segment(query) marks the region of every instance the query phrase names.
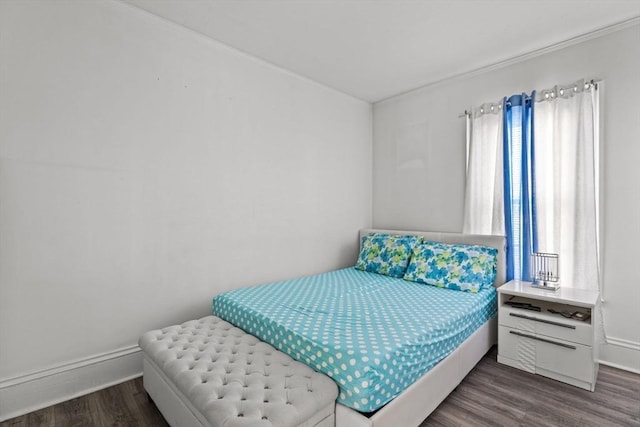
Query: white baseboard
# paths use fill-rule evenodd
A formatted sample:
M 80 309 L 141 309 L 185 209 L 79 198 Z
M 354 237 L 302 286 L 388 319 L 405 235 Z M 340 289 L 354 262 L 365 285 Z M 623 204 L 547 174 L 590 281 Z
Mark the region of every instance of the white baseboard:
M 142 353 L 138 345 L 132 346 L 92 356 L 34 372 L 0 380 L 0 422 L 15 417 L 111 386 L 142 375 Z
M 640 374 L 640 343 L 628 340 L 611 337 L 607 337 L 607 342 L 600 345 L 599 363 L 632 372 Z

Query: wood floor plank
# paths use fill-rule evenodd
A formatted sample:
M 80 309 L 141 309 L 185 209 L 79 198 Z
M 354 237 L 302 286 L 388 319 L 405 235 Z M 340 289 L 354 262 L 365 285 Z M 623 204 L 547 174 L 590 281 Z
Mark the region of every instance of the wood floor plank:
M 420 427 L 435 425 L 460 426 L 471 425 L 469 407 L 475 408 L 475 414 L 478 414 L 477 425 L 484 425 L 489 414 L 495 411 L 493 419 L 495 426 L 519 425 L 524 426 L 631 426 L 640 427 L 637 422 L 640 418 L 640 375 L 605 366 L 601 366 L 595 392 L 584 390 L 550 379 L 528 373 L 496 362 L 497 350 L 495 346 L 464 380 L 460 385 L 431 415 Z
M 476 420 L 481 421 L 484 425 L 518 426 L 521 419 L 523 419 L 526 413 L 500 400 L 498 395 L 492 399 L 492 392 L 487 393 L 485 389 L 480 389 L 467 387 L 459 389 L 453 397 L 453 402 L 459 401 L 465 408 L 473 413 Z
M 32 426 L 55 427 L 54 411 L 53 406 L 32 412 L 21 417 L 19 417 L 0 423 L 0 427 L 10 426 L 13 427 L 27 427 Z
M 496 425 L 514 427 L 520 425 L 517 417 L 512 417 L 509 413 L 497 411 L 489 408 L 484 408 L 476 402 L 470 401 L 464 394 L 460 393 L 448 397 L 447 404 L 437 410 L 423 425 L 430 426 L 434 420 L 440 420 L 444 425 L 457 426 L 482 427 L 492 427 Z
M 535 405 L 543 408 L 546 414 L 549 408 L 553 408 L 552 412 L 564 419 L 564 424 L 579 425 L 581 420 L 592 418 L 599 418 L 608 421 L 603 425 L 624 425 L 630 421 L 629 410 L 638 403 L 618 395 L 610 396 L 600 386 L 595 393 L 542 377 L 526 374 L 532 377 L 523 382 L 528 386 L 527 394 L 535 397 Z M 540 412 L 533 407 L 528 413 L 535 413 Z
M 97 412 L 98 418 L 103 426 L 121 426 L 136 425 L 136 411 L 129 409 L 127 402 L 131 396 L 124 396 L 125 387 L 124 383 L 119 385 L 105 389 L 93 394 L 89 400 L 90 400 L 93 411 Z
M 128 385 L 128 389 L 124 392 L 126 396 L 131 396 L 131 399 L 127 399 L 127 403 L 132 411 L 138 414 L 137 422 L 140 427 L 169 427 L 168 423 L 164 419 L 157 408 L 144 389 L 143 385 L 142 378 L 122 384 L 124 385 Z
M 53 407 L 49 407 L 27 414 L 26 419 L 26 426 L 40 426 L 55 427 L 55 423 L 54 412 Z
M 54 406 L 53 410 L 55 422 L 55 426 L 81 427 L 92 426 L 100 426 L 99 421 L 94 418 L 95 413 L 91 411 L 90 404 L 90 398 L 84 397 L 86 398 L 78 398 L 67 401 Z

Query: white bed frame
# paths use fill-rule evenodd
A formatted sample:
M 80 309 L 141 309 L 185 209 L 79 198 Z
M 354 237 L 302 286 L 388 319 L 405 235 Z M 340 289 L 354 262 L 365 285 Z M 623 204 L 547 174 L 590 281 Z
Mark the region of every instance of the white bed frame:
M 336 404 L 335 421 L 336 427 L 372 427 L 419 426 L 428 416 L 454 389 L 497 341 L 497 321 L 495 317 L 477 330 L 453 352 L 393 400 L 369 417 L 341 404 Z M 196 416 L 194 410 L 186 398 L 172 384 L 152 361 L 144 359 L 144 386 L 170 425 L 184 427 L 201 427 L 205 425 L 202 419 Z M 498 248 L 498 269 L 494 286 L 500 286 L 505 282 L 506 266 L 504 250 L 505 246 L 505 238 L 501 236 L 474 235 L 454 233 L 407 231 L 373 229 L 362 229 L 359 237 L 370 232 L 376 232 L 392 234 L 407 234 L 424 236 L 427 240 L 448 243 L 477 244 Z
M 336 427 L 374 427 L 419 426 L 455 388 L 497 341 L 497 316 L 476 331 L 454 351 L 393 400 L 369 417 L 341 404 L 336 404 Z M 371 232 L 406 235 L 406 234 L 423 236 L 427 240 L 448 243 L 477 244 L 498 248 L 498 267 L 494 286 L 502 286 L 506 277 L 505 238 L 501 236 L 477 235 L 454 233 L 406 231 L 374 229 L 362 229 L 360 233 L 360 242 L 362 236 Z

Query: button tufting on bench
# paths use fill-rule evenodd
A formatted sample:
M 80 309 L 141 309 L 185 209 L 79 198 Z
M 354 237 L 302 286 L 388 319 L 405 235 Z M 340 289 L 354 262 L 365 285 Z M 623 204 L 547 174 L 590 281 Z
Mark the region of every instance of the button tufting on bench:
M 214 316 L 143 334 L 139 343 L 147 359 L 151 361 L 181 393 L 210 425 L 224 425 L 229 427 L 257 425 L 266 426 L 292 426 L 304 424 L 322 411 L 331 411 L 316 420 L 317 422 L 334 413 L 332 404 L 338 395 L 337 387 L 333 381 L 254 337 Z

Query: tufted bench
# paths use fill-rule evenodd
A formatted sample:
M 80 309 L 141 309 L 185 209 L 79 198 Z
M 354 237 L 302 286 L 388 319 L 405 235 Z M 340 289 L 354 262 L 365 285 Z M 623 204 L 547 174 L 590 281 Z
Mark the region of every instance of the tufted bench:
M 338 391 L 336 384 L 329 378 L 296 361 L 253 336 L 215 316 L 208 317 L 145 333 L 138 342 L 144 353 L 144 387 L 167 420 L 173 427 L 208 426 L 242 427 L 251 426 L 334 426 L 335 401 Z

